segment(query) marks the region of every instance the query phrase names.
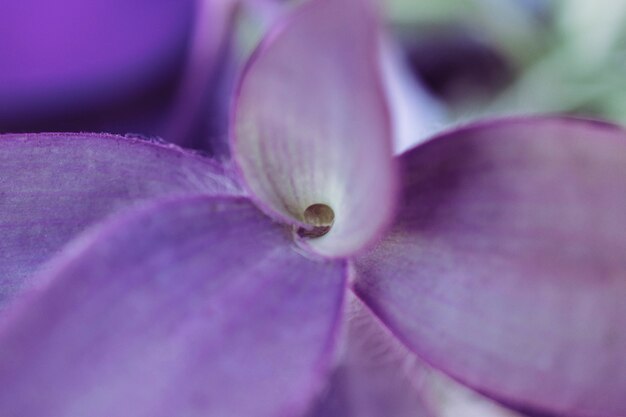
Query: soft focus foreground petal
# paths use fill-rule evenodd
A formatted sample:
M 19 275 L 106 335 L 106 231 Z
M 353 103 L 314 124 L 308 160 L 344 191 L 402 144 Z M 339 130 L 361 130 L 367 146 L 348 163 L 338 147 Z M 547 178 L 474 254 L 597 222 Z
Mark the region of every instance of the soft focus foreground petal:
M 336 366 L 326 388 L 307 417 L 419 417 L 428 416 L 421 398 L 420 385 L 422 367 L 418 367 L 415 358 L 356 297 L 352 296 L 344 317 L 345 322 L 340 353 Z
M 394 152 L 399 154 L 425 141 L 437 131 L 441 130 L 448 122 L 444 106 L 428 93 L 418 78 L 410 72 L 406 59 L 399 47 L 388 37 L 383 37 L 381 49 L 381 66 L 385 87 L 389 102 L 393 124 Z
M 314 249 L 322 254 L 340 257 L 353 253 L 375 238 L 390 220 L 394 208 L 395 180 L 389 119 L 382 88 L 378 65 L 379 28 L 376 17 L 365 0 L 313 0 L 297 10 L 271 34 L 252 59 L 241 83 L 234 116 L 233 150 L 250 190 L 274 214 L 293 223 L 304 222 L 304 211 L 313 204 L 326 204 L 334 210 L 335 220 L 332 230 L 326 236 L 309 240 Z
M 469 385 L 513 405 L 574 416 L 626 416 L 626 362 L 623 357 L 626 350 L 626 234 L 626 133 L 610 124 L 564 119 L 521 119 L 479 124 L 446 134 L 403 155 L 405 188 L 400 213 L 392 233 L 370 254 L 358 259 L 356 291 L 402 339 L 427 361 Z
M 234 85 L 234 67 L 231 49 L 234 16 L 238 0 L 196 0 L 197 6 L 195 17 L 193 36 L 189 46 L 190 52 L 185 66 L 185 70 L 164 129 L 163 137 L 179 145 L 214 150 L 216 142 L 221 143 L 226 141 L 228 103 L 226 98 L 230 99 Z
M 41 134 L 37 135 L 0 135 L 0 297 L 0 306 L 20 288 L 27 284 L 24 280 L 44 261 L 87 226 L 118 209 L 147 198 L 166 195 L 189 194 L 241 194 L 235 181 L 229 177 L 228 170 L 207 159 L 172 146 L 119 136 L 87 134 Z
M 119 113 L 119 118 L 124 118 L 126 113 L 138 111 L 137 107 L 148 106 L 161 99 L 160 94 L 174 81 L 184 62 L 194 9 L 195 0 L 23 0 L 0 2 L 0 48 L 2 59 L 0 67 L 0 132 L 39 128 L 56 130 L 78 114 L 91 118 L 93 124 L 106 117 L 106 113 Z M 133 103 L 133 107 L 124 107 L 128 103 Z
M 345 263 L 338 261 L 330 262 L 307 258 L 298 251 L 288 233 L 243 199 L 199 197 L 162 202 L 118 218 L 75 243 L 68 255 L 58 260 L 46 280 L 47 288 L 15 308 L 0 333 L 0 415 L 10 417 L 60 416 L 247 417 L 299 415 L 318 388 L 331 358 L 345 287 Z
M 429 368 L 423 367 L 421 374 L 420 392 L 423 400 L 433 417 L 524 417 L 525 415 L 513 410 L 507 408 L 475 392 L 440 373 Z

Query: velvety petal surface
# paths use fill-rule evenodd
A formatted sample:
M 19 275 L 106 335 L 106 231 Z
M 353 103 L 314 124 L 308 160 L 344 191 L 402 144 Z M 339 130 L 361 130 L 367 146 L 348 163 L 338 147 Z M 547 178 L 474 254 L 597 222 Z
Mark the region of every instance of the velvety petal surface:
M 142 416 L 149 417 L 263 417 L 299 415 L 319 386 L 332 354 L 345 288 L 346 269 L 344 262 L 313 259 L 303 256 L 283 226 L 275 224 L 248 201 L 229 198 L 195 197 L 162 202 L 117 218 L 74 243 L 71 251 L 56 262 L 46 280 L 46 288 L 15 307 L 0 330 L 0 415 L 11 417 L 79 417 Z
M 25 284 L 25 280 L 40 264 L 57 251 L 76 234 L 92 223 L 117 210 L 141 200 L 158 196 L 188 194 L 237 194 L 241 193 L 229 170 L 210 160 L 169 145 L 128 137 L 88 134 L 34 134 L 30 135 L 0 135 L 0 254 L 0 306 Z
M 344 323 L 339 354 L 334 370 L 325 388 L 308 417 L 432 417 L 426 410 L 422 401 L 420 387 L 423 368 L 418 366 L 413 354 L 407 350 L 371 312 L 359 299 L 351 295 L 349 304 L 344 316 Z
M 270 213 L 293 223 L 305 223 L 304 212 L 310 205 L 323 204 L 332 207 L 335 217 L 334 226 L 325 236 L 310 240 L 311 246 L 318 252 L 332 256 L 344 256 L 355 252 L 375 238 L 391 219 L 394 205 L 395 178 L 389 117 L 382 89 L 378 62 L 379 30 L 376 16 L 365 0 L 312 0 L 294 12 L 266 39 L 250 62 L 241 82 L 235 108 L 233 150 L 249 189 Z
M 195 5 L 194 0 L 22 0 L 18 1 L 4 1 L 0 3 L 0 48 L 2 59 L 0 67 L 0 131 L 14 130 L 22 126 L 20 121 L 46 118 L 63 117 L 111 105 L 122 106 L 124 102 L 138 100 L 155 89 L 161 88 L 182 69 Z
M 573 416 L 626 416 L 626 360 L 626 302 L 626 132 L 610 124 L 566 119 L 521 119 L 490 122 L 462 128 L 437 138 L 401 156 L 404 172 L 403 202 L 393 231 L 379 247 L 357 261 L 356 291 L 399 336 L 427 361 L 478 390 L 517 406 Z

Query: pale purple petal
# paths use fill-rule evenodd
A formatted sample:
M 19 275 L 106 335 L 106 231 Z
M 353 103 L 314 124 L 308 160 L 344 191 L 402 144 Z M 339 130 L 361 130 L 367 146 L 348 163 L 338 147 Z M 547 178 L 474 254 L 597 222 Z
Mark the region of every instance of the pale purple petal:
M 65 120 L 82 116 L 92 118 L 93 125 L 106 117 L 105 113 L 118 111 L 120 120 L 128 113 L 138 111 L 139 103 L 147 108 L 155 104 L 157 94 L 175 81 L 184 61 L 194 8 L 194 0 L 28 0 L 12 1 L 0 1 L 0 51 L 2 62 L 0 66 L 0 130 L 34 129 L 33 124 L 58 129 L 59 119 Z M 123 107 L 130 102 L 136 106 Z M 142 101 L 148 95 L 151 100 Z
M 119 209 L 141 200 L 158 196 L 189 194 L 241 194 L 240 190 L 228 170 L 207 159 L 181 150 L 173 146 L 120 136 L 87 134 L 43 134 L 39 135 L 0 135 L 0 275 L 0 306 L 19 289 L 28 284 L 24 281 L 38 266 L 88 225 Z
M 626 302 L 626 132 L 612 125 L 569 119 L 521 119 L 479 124 L 448 133 L 403 155 L 405 190 L 399 218 L 390 236 L 370 254 L 358 260 L 356 291 L 400 337 L 428 362 L 475 388 L 512 405 L 572 416 L 621 416 L 626 414 L 626 360 Z
M 421 393 L 423 400 L 428 406 L 430 412 L 433 417 L 525 417 L 525 415 L 504 406 L 476 392 L 440 373 L 431 369 L 426 368 L 422 370 Z
M 0 333 L 0 415 L 27 417 L 87 416 L 92 417 L 128 416 L 139 417 L 231 417 L 290 416 L 301 413 L 321 384 L 331 358 L 345 290 L 346 268 L 344 262 L 313 259 L 303 256 L 285 231 L 245 199 L 197 197 L 161 202 L 118 218 L 74 243 L 71 250 L 55 264 L 41 293 L 34 293 L 11 311 Z
M 341 340 L 340 351 L 335 368 L 322 394 L 307 417 L 431 417 L 426 411 L 422 401 L 420 389 L 422 372 L 414 357 L 356 297 L 350 296 L 347 310 L 344 317 L 344 328 Z
M 389 101 L 393 125 L 394 150 L 395 154 L 399 154 L 427 140 L 436 132 L 441 130 L 449 122 L 443 105 L 430 95 L 419 79 L 410 71 L 406 57 L 390 37 L 383 37 L 381 49 L 381 65 L 385 88 Z
M 235 109 L 233 151 L 249 188 L 258 200 L 269 207 L 268 212 L 291 223 L 304 222 L 304 211 L 313 204 L 326 204 L 334 210 L 335 220 L 332 230 L 325 236 L 309 241 L 313 249 L 323 254 L 337 257 L 352 254 L 377 237 L 391 219 L 395 198 L 395 179 L 389 117 L 382 89 L 378 63 L 379 29 L 376 17 L 365 0 L 313 0 L 297 10 L 268 37 L 252 59 L 243 77 Z
M 167 118 L 162 136 L 180 145 L 204 148 L 214 148 L 213 141 L 226 142 L 227 111 L 226 96 L 230 97 L 234 83 L 230 72 L 234 72 L 230 48 L 237 0 L 196 0 L 196 8 L 193 35 L 189 47 L 190 51 L 187 57 L 183 76 Z M 209 120 L 214 126 L 206 126 Z

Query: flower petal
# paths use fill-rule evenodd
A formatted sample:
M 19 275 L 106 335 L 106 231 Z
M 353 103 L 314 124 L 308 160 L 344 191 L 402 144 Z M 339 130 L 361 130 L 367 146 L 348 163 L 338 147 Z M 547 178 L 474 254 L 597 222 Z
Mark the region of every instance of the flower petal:
M 231 49 L 235 11 L 239 0 L 197 0 L 193 34 L 189 47 L 190 51 L 185 66 L 184 74 L 173 102 L 162 136 L 182 146 L 211 150 L 213 155 L 222 150 L 222 143 L 227 143 L 228 103 L 234 89 L 235 67 Z
M 423 367 L 421 374 L 423 377 L 421 388 L 421 392 L 423 400 L 427 405 L 432 416 L 441 417 L 531 417 L 508 408 L 474 391 L 455 381 L 441 373 L 429 368 Z
M 378 63 L 379 30 L 377 19 L 364 0 L 312 0 L 294 13 L 292 17 L 271 34 L 252 59 L 241 83 L 234 116 L 233 150 L 250 190 L 273 215 L 293 223 L 305 223 L 304 211 L 313 204 L 325 204 L 332 208 L 335 215 L 334 227 L 325 236 L 310 240 L 311 246 L 320 253 L 337 257 L 352 254 L 377 237 L 391 219 L 395 197 L 395 178 L 389 117 L 382 89 Z
M 0 69 L 0 125 L 4 131 L 33 130 L 33 122 L 38 128 L 51 129 L 67 128 L 74 124 L 66 121 L 79 115 L 93 119 L 92 124 L 100 123 L 108 111 L 124 119 L 127 113 L 137 111 L 137 106 L 126 107 L 128 102 L 138 103 L 153 111 L 157 95 L 172 84 L 181 68 L 187 45 L 194 9 L 195 0 L 89 0 L 22 0 L 0 2 L 0 50 L 3 54 Z M 151 94 L 148 101 L 144 97 Z
M 315 417 L 415 417 L 428 415 L 422 402 L 418 386 L 422 368 L 417 368 L 415 358 L 363 304 L 358 298 L 350 296 L 350 303 L 345 315 L 345 328 L 342 337 L 342 348 L 333 373 L 328 380 L 327 386 L 308 416 Z
M 0 306 L 25 284 L 24 280 L 43 262 L 85 227 L 118 209 L 147 198 L 164 195 L 187 194 L 239 194 L 239 188 L 224 169 L 211 161 L 171 146 L 125 137 L 106 135 L 72 134 L 42 134 L 38 135 L 0 135 L 0 228 L 2 236 L 0 240 Z
M 243 199 L 199 197 L 166 201 L 115 219 L 77 242 L 63 259 L 58 259 L 43 291 L 26 299 L 11 313 L 0 333 L 0 416 L 88 416 L 93 417 L 126 416 L 244 417 L 298 415 L 318 388 L 332 354 L 345 288 L 345 264 L 339 261 L 329 262 L 303 257 L 284 230 Z
M 626 414 L 626 362 L 623 357 L 626 350 L 626 233 L 626 132 L 609 124 L 565 119 L 520 119 L 475 125 L 449 133 L 404 154 L 405 176 L 404 200 L 397 223 L 388 238 L 370 254 L 358 260 L 356 290 L 390 327 L 427 361 L 473 387 L 512 405 L 573 416 L 620 416 Z
M 417 145 L 424 142 L 450 122 L 449 117 L 446 113 L 444 106 L 431 96 L 416 76 L 411 73 L 404 55 L 397 44 L 388 36 L 383 38 L 381 50 L 381 66 L 386 92 L 389 99 L 394 135 L 394 151 L 396 155 L 400 154 Z

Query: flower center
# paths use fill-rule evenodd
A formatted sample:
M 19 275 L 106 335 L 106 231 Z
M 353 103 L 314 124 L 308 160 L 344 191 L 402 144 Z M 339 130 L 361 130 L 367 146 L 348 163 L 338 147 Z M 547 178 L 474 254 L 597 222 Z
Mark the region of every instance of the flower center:
M 311 228 L 300 228 L 298 231 L 298 235 L 302 237 L 311 238 L 321 237 L 329 232 L 333 224 L 335 217 L 334 211 L 327 204 L 313 204 L 304 211 L 304 222 L 313 227 Z

